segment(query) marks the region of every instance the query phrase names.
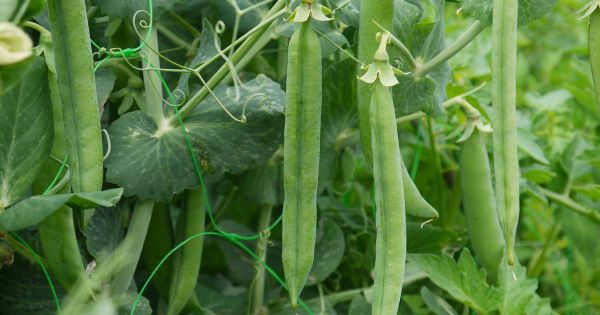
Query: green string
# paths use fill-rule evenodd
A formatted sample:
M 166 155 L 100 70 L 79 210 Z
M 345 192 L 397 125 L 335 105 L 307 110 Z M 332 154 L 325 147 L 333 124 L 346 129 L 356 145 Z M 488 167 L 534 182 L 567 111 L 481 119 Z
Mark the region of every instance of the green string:
M 48 194 L 56 184 L 60 177 L 68 162 L 69 157 L 68 154 L 67 154 L 61 163 L 61 165 L 53 180 L 52 181 L 43 193 L 44 196 Z

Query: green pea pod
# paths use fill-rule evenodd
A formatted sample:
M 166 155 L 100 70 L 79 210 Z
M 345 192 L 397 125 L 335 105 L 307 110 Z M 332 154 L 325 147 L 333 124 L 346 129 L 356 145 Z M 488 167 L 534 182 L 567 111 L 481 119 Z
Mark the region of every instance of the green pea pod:
M 388 315 L 397 314 L 401 295 L 406 256 L 406 229 L 402 163 L 395 119 L 395 112 L 390 88 L 384 87 L 378 80 L 374 87 L 370 110 L 371 136 L 373 152 L 373 172 L 375 184 L 375 199 L 377 208 L 376 227 L 377 231 L 372 312 L 373 315 Z
M 475 129 L 469 138 L 463 143 L 460 160 L 461 184 L 464 208 L 472 247 L 476 255 L 488 274 L 488 278 L 492 283 L 496 282 L 500 265 L 504 254 L 505 244 L 496 207 L 488 154 L 484 138 L 479 130 Z
M 188 242 L 176 254 L 174 258 L 172 278 L 169 293 L 169 303 L 167 314 L 172 315 L 179 314 L 186 306 L 188 302 L 193 295 L 200 269 L 203 246 L 203 237 L 197 237 Z M 201 234 L 204 230 L 205 216 L 205 206 L 203 193 L 201 189 L 187 192 L 185 204 L 179 216 L 177 224 L 177 241 L 181 242 L 194 235 Z
M 393 31 L 394 21 L 394 0 L 362 0 L 361 5 L 359 25 L 358 58 L 365 64 L 369 64 L 373 61 L 373 57 L 380 44 L 375 40 L 377 33 L 381 31 L 373 21 L 377 22 L 381 26 L 388 30 Z M 360 80 L 357 81 L 359 130 L 364 154 L 367 161 L 368 165 L 372 165 L 371 130 L 370 126 L 369 111 L 371 100 L 372 90 L 370 85 Z
M 286 116 L 284 134 L 284 190 L 285 196 L 282 227 L 282 239 L 283 245 L 282 258 L 285 277 L 291 301 L 292 307 L 296 309 L 298 299 L 313 264 L 316 235 L 317 209 L 316 204 L 319 162 L 322 94 L 322 81 L 321 46 L 318 38 L 309 21 L 299 24 L 290 41 L 288 52 Z
M 99 110 L 97 105 L 95 81 L 91 48 L 85 4 L 84 0 L 48 0 L 48 7 L 54 50 L 60 97 L 62 102 L 69 159 L 71 186 L 74 192 L 97 191 L 102 189 L 103 173 L 103 153 L 100 124 Z
M 439 214 L 434 207 L 429 204 L 422 196 L 414 182 L 412 180 L 403 162 L 402 164 L 402 177 L 404 193 L 405 205 L 406 213 L 409 215 L 420 218 L 433 219 L 439 218 Z
M 511 266 L 515 262 L 514 247 L 519 215 L 519 165 L 517 147 L 516 90 L 517 56 L 517 32 L 518 0 L 494 0 L 492 34 L 492 84 L 493 124 L 494 169 L 497 199 L 497 209 L 500 214 L 500 218 L 506 243 L 507 261 Z
M 597 105 L 600 109 L 600 8 L 598 8 L 590 15 L 589 40 L 589 47 L 590 61 L 592 68 L 592 72 L 594 85 L 594 89 L 596 97 Z
M 67 206 L 63 206 L 39 224 L 40 239 L 46 262 L 53 275 L 64 288 L 69 290 L 84 272 L 84 268 L 77 240 L 72 209 Z M 66 148 L 62 109 L 57 83 L 56 74 L 50 71 L 48 72 L 54 120 L 54 141 L 51 155 L 63 157 L 66 155 Z M 59 165 L 53 159 L 48 159 L 45 170 L 39 177 L 32 187 L 34 194 L 42 194 L 59 169 Z M 69 193 L 68 185 L 58 192 L 63 193 Z

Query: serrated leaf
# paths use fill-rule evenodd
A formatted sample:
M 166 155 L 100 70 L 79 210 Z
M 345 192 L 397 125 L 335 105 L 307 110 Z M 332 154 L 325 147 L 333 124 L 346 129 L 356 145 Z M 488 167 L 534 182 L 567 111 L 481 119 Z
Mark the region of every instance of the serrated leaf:
M 31 185 L 42 169 L 50 153 L 53 139 L 53 124 L 52 107 L 48 85 L 47 70 L 42 57 L 36 57 L 28 72 L 24 76 L 22 81 L 8 92 L 0 97 L 0 209 L 8 207 L 16 202 L 27 193 Z
M 524 26 L 548 13 L 553 9 L 557 2 L 557 0 L 519 0 L 519 11 L 518 22 L 519 26 Z M 493 11 L 493 0 L 465 0 L 462 7 L 462 13 L 479 20 L 491 26 Z
M 45 219 L 45 218 L 64 205 L 85 209 L 86 208 L 93 208 L 99 206 L 109 207 L 115 205 L 121 198 L 123 190 L 121 188 L 95 192 L 87 192 L 67 194 L 36 196 L 31 197 L 20 202 L 0 213 L 0 230 L 11 231 L 19 230 L 36 225 Z
M 550 305 L 549 300 L 540 298 L 536 293 L 538 282 L 534 279 L 527 279 L 526 272 L 526 268 L 518 265 L 511 267 L 503 263 L 499 271 L 498 291 L 500 298 L 500 302 L 498 308 L 500 314 L 505 315 L 519 314 L 538 315 L 554 314 Z
M 403 1 L 396 1 L 395 27 L 396 35 L 410 51 L 414 58 L 421 63 L 425 63 L 433 58 L 444 49 L 445 44 L 443 14 L 444 10 L 444 1 L 438 0 L 432 0 L 436 13 L 434 22 L 425 22 L 423 9 L 419 6 Z M 450 68 L 447 62 L 433 69 L 427 76 L 418 78 L 411 74 L 399 77 L 400 84 L 393 88 L 394 102 L 397 116 L 408 115 L 419 111 L 423 111 L 431 115 L 439 115 L 444 112 L 443 103 L 446 97 L 446 85 L 450 78 Z M 400 66 L 405 71 L 410 72 L 406 62 L 402 60 Z
M 457 315 L 456 311 L 450 306 L 446 300 L 439 296 L 434 293 L 426 287 L 421 288 L 421 296 L 424 302 L 431 311 L 437 315 Z
M 307 281 L 307 286 L 316 284 L 323 281 L 336 270 L 341 262 L 345 252 L 345 243 L 344 234 L 341 229 L 334 221 L 325 219 L 319 222 L 319 228 L 317 232 L 317 239 L 315 249 L 315 259 Z
M 535 160 L 541 163 L 546 165 L 550 164 L 549 160 L 546 157 L 542 149 L 535 141 L 535 137 L 528 132 L 524 130 L 520 129 L 518 132 L 518 147 L 521 151 L 525 153 L 531 157 Z
M 453 297 L 458 301 L 464 303 L 478 312 L 487 312 L 495 309 L 498 302 L 498 295 L 495 288 L 491 287 L 485 282 L 486 276 L 485 271 L 478 269 L 474 259 L 468 250 L 464 249 L 461 254 L 458 263 L 450 257 L 446 255 L 412 254 L 408 256 L 408 260 L 417 263 L 420 269 L 427 273 L 432 282 L 449 293 Z
M 284 102 L 285 96 L 279 85 L 263 75 L 259 75 L 254 79 L 246 83 L 239 91 L 239 99 L 236 99 L 236 90 L 232 87 L 222 85 L 213 91 L 235 118 L 245 113 L 247 121 L 243 123 L 236 122 L 224 112 L 214 99 L 210 96 L 192 111 L 185 121 L 185 125 L 197 154 L 201 161 L 203 172 L 214 174 L 229 173 L 236 174 L 265 163 L 282 143 L 283 133 Z M 173 195 L 198 184 L 191 159 L 180 127 L 160 131 L 152 119 L 141 111 L 125 114 L 112 124 L 109 130 L 112 146 L 112 152 L 105 162 L 108 181 L 124 187 L 126 196 L 135 195 L 143 199 L 151 199 L 161 201 L 170 201 Z

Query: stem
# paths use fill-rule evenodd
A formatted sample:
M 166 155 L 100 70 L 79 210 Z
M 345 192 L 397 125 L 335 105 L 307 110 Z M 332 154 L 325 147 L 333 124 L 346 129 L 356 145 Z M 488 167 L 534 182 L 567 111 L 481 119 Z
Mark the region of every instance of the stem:
M 239 61 L 246 56 L 246 61 L 248 59 L 247 55 L 250 50 L 254 50 L 255 52 L 262 47 L 258 47 L 256 44 L 262 36 L 274 24 L 274 20 L 269 19 L 275 16 L 280 16 L 285 5 L 285 0 L 278 0 L 267 14 L 263 22 L 270 21 L 266 23 L 260 23 L 256 31 L 247 37 L 243 44 L 232 55 L 229 59 L 232 63 L 236 64 L 236 68 L 241 68 L 245 65 Z M 192 109 L 194 108 L 209 95 L 209 91 L 217 86 L 229 73 L 230 69 L 228 64 L 224 64 L 210 79 L 205 86 L 187 101 L 180 111 L 181 118 L 187 117 Z M 172 124 L 176 124 L 177 118 L 173 115 L 168 123 Z M 222 58 L 219 54 L 214 58 Z M 224 54 L 226 49 L 222 50 Z M 243 35 L 240 39 L 244 38 Z
M 97 191 L 102 189 L 103 169 L 103 153 L 99 111 L 97 104 L 94 72 L 88 25 L 84 0 L 48 0 L 48 8 L 53 40 L 57 75 L 59 83 L 59 92 L 63 107 L 67 145 L 70 160 L 71 184 L 73 192 Z
M 115 297 L 125 292 L 130 287 L 141 253 L 151 219 L 154 206 L 154 201 L 138 201 L 134 208 L 126 236 L 115 252 L 122 252 L 127 254 L 127 262 L 119 269 L 114 274 L 110 290 Z
M 441 161 L 434 130 L 434 120 L 431 118 L 427 120 L 428 135 L 432 157 L 434 165 L 433 172 L 434 170 L 434 188 L 436 196 L 434 208 L 438 210 L 440 214 L 440 222 L 443 227 L 448 227 L 450 217 L 448 212 L 446 208 L 445 197 L 444 181 Z
M 261 259 L 255 262 L 255 267 L 256 273 L 253 291 L 252 310 L 252 315 L 260 315 L 267 314 L 268 310 L 263 307 L 264 302 L 265 284 L 266 275 L 264 266 L 261 262 L 266 262 L 267 251 L 269 240 L 269 234 L 267 231 L 270 224 L 271 215 L 273 205 L 267 204 L 261 209 L 258 226 L 261 236 L 256 246 L 256 254 Z
M 517 149 L 516 102 L 517 31 L 518 0 L 494 0 L 492 32 L 492 92 L 493 114 L 493 128 L 494 168 L 496 181 L 497 207 L 500 216 L 506 242 L 507 260 L 510 265 L 515 263 L 514 249 L 519 213 L 519 169 Z
M 432 59 L 422 65 L 417 65 L 414 72 L 416 77 L 422 77 L 433 71 L 436 68 L 449 60 L 474 40 L 487 26 L 487 25 L 477 20 L 455 41 Z
M 164 116 L 162 101 L 163 90 L 158 70 L 143 71 L 144 85 L 146 96 L 146 111 L 149 116 L 152 117 L 159 129 L 163 124 Z M 160 68 L 160 57 L 152 51 L 158 51 L 158 48 L 157 28 L 153 28 L 146 44 L 143 49 L 146 58 L 143 61 L 143 67 Z
M 572 210 L 584 216 L 597 223 L 600 223 L 600 213 L 584 206 L 578 203 L 567 196 L 548 190 L 544 188 L 540 187 L 540 191 L 550 199 L 555 202 Z
M 180 16 L 174 12 L 172 11 L 168 11 L 168 14 L 172 17 L 182 26 L 195 37 L 199 37 L 202 33 L 199 31 L 192 25 Z

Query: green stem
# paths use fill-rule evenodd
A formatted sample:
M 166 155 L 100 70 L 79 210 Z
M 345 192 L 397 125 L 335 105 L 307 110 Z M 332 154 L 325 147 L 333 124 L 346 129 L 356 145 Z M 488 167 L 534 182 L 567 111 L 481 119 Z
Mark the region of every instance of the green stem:
M 434 177 L 434 189 L 436 197 L 435 200 L 434 208 L 438 210 L 440 214 L 440 221 L 443 227 L 447 227 L 450 223 L 450 216 L 447 210 L 445 200 L 445 184 L 443 176 L 442 166 L 435 133 L 434 128 L 434 120 L 431 118 L 427 120 L 428 135 L 431 153 L 432 154 Z
M 159 71 L 152 70 L 152 71 L 143 71 L 144 82 L 144 86 L 146 93 L 146 111 L 149 116 L 152 117 L 156 124 L 160 129 L 164 124 L 163 100 L 162 96 L 163 94 L 162 83 L 159 75 Z M 153 52 L 159 50 L 157 32 L 156 28 L 153 28 L 146 44 L 143 49 L 145 56 L 143 64 L 144 67 L 160 68 L 160 57 Z
M 154 205 L 154 201 L 138 201 L 134 208 L 126 236 L 115 252 L 127 253 L 127 262 L 119 269 L 114 274 L 112 278 L 111 293 L 115 296 L 125 293 L 130 286 L 139 260 L 150 222 Z
M 592 68 L 592 73 L 597 105 L 600 109 L 600 6 L 592 13 L 590 17 L 589 36 L 589 47 L 590 61 Z
M 251 35 L 243 43 L 232 55 L 229 59 L 235 65 L 237 70 L 243 68 L 244 64 L 240 62 L 244 57 L 246 61 L 249 61 L 248 53 L 252 50 L 256 53 L 261 47 L 257 43 L 275 22 L 274 19 L 267 23 L 261 23 L 259 28 Z M 180 111 L 181 118 L 184 118 L 203 100 L 209 95 L 209 91 L 217 86 L 221 81 L 227 77 L 230 71 L 230 68 L 228 64 L 224 64 L 206 83 L 203 87 L 184 104 Z M 263 21 L 266 21 L 275 16 L 279 16 L 281 13 L 285 5 L 286 0 L 278 0 L 267 14 Z M 169 125 L 175 125 L 177 121 L 177 117 L 175 115 L 170 118 Z M 218 54 L 217 59 L 221 57 Z M 224 49 L 222 53 L 226 53 Z
M 267 251 L 269 240 L 268 227 L 269 229 L 273 205 L 265 204 L 261 210 L 259 218 L 258 228 L 261 233 L 263 233 L 256 246 L 256 253 L 260 260 L 255 262 L 255 267 L 256 273 L 253 290 L 252 309 L 252 315 L 263 315 L 268 314 L 268 310 L 263 307 L 264 303 L 265 285 L 266 274 L 264 265 L 260 262 L 266 263 Z
M 84 0 L 48 0 L 48 9 L 52 31 L 57 75 L 58 79 L 60 96 L 63 106 L 68 151 L 70 160 L 71 182 L 72 190 L 76 192 L 101 190 L 103 177 L 103 154 L 99 112 L 97 104 L 95 81 L 88 25 Z
M 515 264 L 514 249 L 519 213 L 519 167 L 517 149 L 516 102 L 517 39 L 518 0 L 494 0 L 492 32 L 492 85 L 493 125 L 494 171 L 496 182 L 497 206 L 500 217 L 506 242 L 507 260 L 510 265 Z
M 416 77 L 422 77 L 433 71 L 434 69 L 448 61 L 469 44 L 485 29 L 487 28 L 487 25 L 479 21 L 475 21 L 458 39 L 433 58 L 422 65 L 417 65 L 414 72 Z
M 600 223 L 600 213 L 594 210 L 588 208 L 578 203 L 567 196 L 540 187 L 540 191 L 546 196 L 553 201 L 574 211 L 584 216 L 597 223 Z

